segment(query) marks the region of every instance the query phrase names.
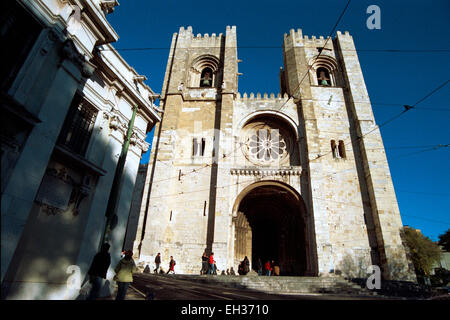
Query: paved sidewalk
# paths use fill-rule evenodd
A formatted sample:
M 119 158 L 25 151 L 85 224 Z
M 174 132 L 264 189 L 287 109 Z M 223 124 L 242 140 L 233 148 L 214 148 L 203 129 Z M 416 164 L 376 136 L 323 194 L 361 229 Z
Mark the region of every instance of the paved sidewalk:
M 127 291 L 125 300 L 146 300 L 145 298 L 145 294 L 140 291 L 133 286 L 133 285 L 134 284 L 130 285 Z M 111 296 L 97 299 L 98 300 L 115 300 L 115 299 L 117 292 L 117 285 L 115 289 L 115 290 Z

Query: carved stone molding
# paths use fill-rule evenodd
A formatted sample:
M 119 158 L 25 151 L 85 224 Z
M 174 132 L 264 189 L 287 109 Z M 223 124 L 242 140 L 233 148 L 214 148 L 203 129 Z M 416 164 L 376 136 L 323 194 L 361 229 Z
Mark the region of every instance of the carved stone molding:
M 232 175 L 255 176 L 300 176 L 302 173 L 302 168 L 290 169 L 274 169 L 266 168 L 268 169 L 258 168 L 236 168 L 229 170 Z
M 137 146 L 141 149 L 143 153 L 146 153 L 149 149 L 150 144 L 144 140 L 140 139 L 139 139 L 137 143 Z
M 85 57 L 80 53 L 79 53 L 74 44 L 72 40 L 69 39 L 64 42 L 61 52 L 61 57 L 62 55 L 63 59 L 67 59 L 71 61 L 81 69 L 83 68 L 84 64 L 86 61 Z
M 128 125 L 128 122 L 114 110 L 113 111 L 109 113 L 110 120 L 109 125 L 112 130 L 119 130 L 122 134 L 126 134 Z
M 83 76 L 88 78 L 92 76 L 94 73 L 97 67 L 97 66 L 92 63 L 88 61 L 84 61 L 82 64 L 82 74 Z
M 136 133 L 134 132 L 133 132 L 130 138 L 130 144 L 132 145 L 136 145 L 138 142 L 138 138 Z
M 42 43 L 39 51 L 42 56 L 44 56 L 48 54 L 48 53 L 55 44 L 55 42 L 60 41 L 62 42 L 56 31 L 52 28 L 47 28 L 46 32 L 47 34 Z
M 119 2 L 116 0 L 100 0 L 100 6 L 102 10 L 103 10 L 105 14 L 108 14 L 113 12 L 115 7 L 119 5 Z

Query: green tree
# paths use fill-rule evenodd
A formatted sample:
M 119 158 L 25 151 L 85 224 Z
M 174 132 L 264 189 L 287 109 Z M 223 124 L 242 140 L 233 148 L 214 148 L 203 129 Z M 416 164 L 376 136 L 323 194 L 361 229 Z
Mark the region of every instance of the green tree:
M 431 270 L 434 263 L 440 261 L 441 252 L 440 247 L 429 238 L 423 235 L 420 231 L 410 227 L 404 227 L 405 235 L 405 239 L 410 251 L 410 256 L 415 268 L 418 275 L 429 276 Z
M 445 251 L 450 252 L 450 229 L 448 229 L 444 234 L 440 235 L 439 236 L 439 240 L 438 244 L 442 246 L 444 246 L 443 247 Z

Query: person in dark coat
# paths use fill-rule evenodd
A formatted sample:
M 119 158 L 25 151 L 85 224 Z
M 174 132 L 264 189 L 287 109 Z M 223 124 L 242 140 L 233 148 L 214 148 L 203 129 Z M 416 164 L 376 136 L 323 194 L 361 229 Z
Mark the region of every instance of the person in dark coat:
M 245 276 L 248 272 L 249 274 L 250 269 L 250 265 L 249 260 L 247 256 L 246 255 L 243 261 L 244 274 Z
M 261 259 L 259 257 L 258 260 L 257 265 L 258 271 L 258 275 L 261 276 L 263 272 L 263 268 Z
M 213 262 L 214 266 L 214 270 L 213 274 L 216 275 L 217 275 L 218 270 L 219 271 L 216 264 L 216 263 L 215 259 Z
M 240 275 L 244 275 L 243 261 L 241 261 L 238 266 L 238 274 Z
M 111 262 L 111 258 L 109 252 L 110 245 L 107 243 L 103 243 L 100 251 L 95 256 L 88 272 L 90 282 L 92 286 L 89 296 L 86 298 L 89 300 L 94 300 L 98 298 L 100 293 L 101 288 L 103 283 L 103 279 L 106 279 L 106 274 Z
M 156 268 L 154 269 L 154 273 L 157 274 L 161 263 L 161 257 L 159 252 L 155 258 L 155 264 Z
M 208 263 L 209 259 L 205 250 L 202 256 L 202 265 L 201 274 L 203 275 L 207 273 L 208 269 Z

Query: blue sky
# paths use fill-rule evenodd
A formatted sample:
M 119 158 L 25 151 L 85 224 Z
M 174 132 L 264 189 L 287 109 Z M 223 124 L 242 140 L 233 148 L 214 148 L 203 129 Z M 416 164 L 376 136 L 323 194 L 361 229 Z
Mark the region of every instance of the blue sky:
M 120 37 L 115 48 L 163 48 L 151 50 L 126 50 L 120 51 L 126 61 L 140 73 L 148 77 L 147 83 L 157 92 L 161 91 L 171 38 L 180 26 L 193 26 L 193 33 L 224 33 L 227 25 L 237 25 L 238 47 L 261 46 L 273 46 L 279 48 L 238 48 L 238 58 L 244 61 L 239 64 L 239 92 L 279 93 L 278 71 L 282 63 L 282 42 L 284 33 L 288 33 L 291 28 L 301 28 L 304 35 L 327 36 L 348 0 L 268 1 L 174 1 L 122 0 L 114 13 L 108 15 L 108 19 Z M 450 50 L 450 0 L 410 1 L 402 0 L 380 1 L 353 0 L 338 26 L 337 30 L 349 31 L 359 52 L 359 57 L 377 123 L 381 124 L 402 111 L 404 104 L 412 105 L 450 78 L 450 52 L 376 52 L 363 50 Z M 450 147 L 428 151 L 423 147 L 450 143 L 450 83 L 443 88 L 397 119 L 382 127 L 381 131 L 400 208 L 403 224 L 421 229 L 424 234 L 434 240 L 450 227 Z M 374 4 L 381 8 L 381 30 L 370 30 L 366 27 L 367 7 Z M 143 161 L 148 161 L 148 154 L 143 157 Z

